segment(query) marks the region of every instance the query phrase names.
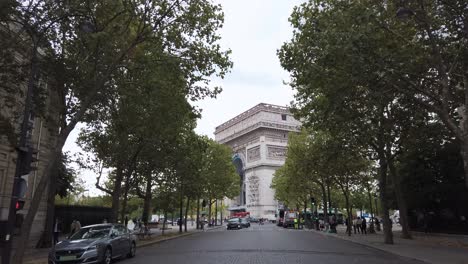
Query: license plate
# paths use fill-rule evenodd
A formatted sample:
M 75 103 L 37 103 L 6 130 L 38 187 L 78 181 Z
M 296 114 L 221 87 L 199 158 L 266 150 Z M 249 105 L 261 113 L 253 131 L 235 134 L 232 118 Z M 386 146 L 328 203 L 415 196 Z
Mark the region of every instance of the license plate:
M 74 256 L 60 256 L 59 260 L 64 261 L 72 260 L 76 260 L 76 256 L 72 255 Z

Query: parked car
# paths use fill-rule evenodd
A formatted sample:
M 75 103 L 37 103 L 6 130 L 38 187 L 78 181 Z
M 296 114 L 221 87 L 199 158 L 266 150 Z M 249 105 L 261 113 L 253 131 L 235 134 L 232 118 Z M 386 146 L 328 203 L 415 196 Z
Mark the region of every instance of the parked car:
M 127 256 L 131 257 L 135 256 L 136 250 L 136 239 L 135 235 L 131 234 L 127 228 L 120 224 L 97 224 L 83 227 L 66 240 L 57 243 L 49 252 L 49 264 L 70 263 L 85 263 L 89 264 L 100 263 L 109 264 L 114 259 Z
M 167 225 L 172 225 L 172 223 L 173 223 L 171 219 L 167 219 L 165 223 Z M 164 219 L 165 218 L 161 218 L 159 221 L 159 224 L 162 225 L 163 225 Z
M 239 218 L 232 218 L 228 220 L 227 228 L 228 230 L 233 229 L 241 229 L 242 227 L 241 219 Z
M 244 227 L 246 228 L 250 227 L 250 222 L 248 218 L 242 218 L 240 219 L 241 223 L 241 227 L 244 228 Z

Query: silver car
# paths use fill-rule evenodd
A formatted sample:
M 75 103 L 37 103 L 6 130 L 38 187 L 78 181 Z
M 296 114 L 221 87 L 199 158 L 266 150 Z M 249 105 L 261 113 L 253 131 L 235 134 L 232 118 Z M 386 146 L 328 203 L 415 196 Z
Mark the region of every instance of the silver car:
M 124 226 L 120 224 L 100 224 L 82 227 L 79 231 L 74 234 L 67 240 L 62 241 L 55 245 L 49 253 L 49 264 L 55 264 L 64 263 L 68 264 L 83 263 L 83 264 L 100 263 L 109 264 L 114 259 L 126 256 L 131 257 L 135 256 L 136 248 L 136 237 Z

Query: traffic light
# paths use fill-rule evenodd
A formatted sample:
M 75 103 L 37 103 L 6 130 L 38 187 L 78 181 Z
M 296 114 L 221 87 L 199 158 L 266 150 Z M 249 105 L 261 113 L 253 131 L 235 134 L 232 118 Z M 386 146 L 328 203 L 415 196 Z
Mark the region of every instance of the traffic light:
M 20 175 L 26 175 L 33 171 L 37 169 L 34 165 L 34 164 L 37 160 L 36 156 L 37 152 L 37 151 L 30 147 L 29 147 L 25 153 L 24 154 L 24 158 L 23 158 L 21 167 L 20 171 Z
M 24 206 L 25 202 L 24 200 L 18 200 L 16 201 L 15 210 L 17 211 L 22 210 Z
M 27 173 L 26 175 L 22 175 L 18 183 L 18 197 L 15 206 L 15 221 L 14 226 L 18 228 L 20 228 L 22 224 L 24 218 L 24 214 L 20 212 L 24 207 L 26 201 L 25 200 L 27 192 L 28 186 L 28 180 L 29 176 Z

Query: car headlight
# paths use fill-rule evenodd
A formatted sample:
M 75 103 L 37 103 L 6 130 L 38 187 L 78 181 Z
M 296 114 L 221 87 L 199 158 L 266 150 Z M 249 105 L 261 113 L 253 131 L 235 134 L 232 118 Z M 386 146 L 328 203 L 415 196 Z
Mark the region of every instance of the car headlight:
M 92 246 L 91 246 L 86 249 L 86 251 L 93 251 L 98 249 L 98 245 L 97 244 Z

